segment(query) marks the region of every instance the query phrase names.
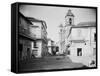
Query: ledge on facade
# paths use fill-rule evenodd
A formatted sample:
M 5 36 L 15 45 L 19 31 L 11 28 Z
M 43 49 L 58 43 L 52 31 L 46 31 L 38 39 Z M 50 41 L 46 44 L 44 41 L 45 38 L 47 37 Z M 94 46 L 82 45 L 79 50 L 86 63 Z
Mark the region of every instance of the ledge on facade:
M 37 42 L 38 41 L 40 40 L 45 42 L 46 44 L 47 42 L 48 41 L 41 38 L 36 38 Z
M 47 46 L 50 47 L 58 47 L 54 45 L 50 45 L 52 46 Z
M 77 43 L 85 43 L 87 41 L 85 40 L 70 40 L 70 42 Z
M 35 41 L 37 39 L 35 37 L 33 38 L 29 36 L 25 35 L 21 33 L 19 33 L 19 36 L 21 36 L 30 40 Z
M 37 46 L 33 48 L 39 48 Z

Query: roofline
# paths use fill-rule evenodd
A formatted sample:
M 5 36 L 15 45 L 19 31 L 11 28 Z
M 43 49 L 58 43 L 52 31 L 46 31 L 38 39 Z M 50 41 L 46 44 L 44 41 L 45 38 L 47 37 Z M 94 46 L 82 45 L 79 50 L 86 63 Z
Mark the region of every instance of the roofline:
M 42 20 L 39 20 L 33 17 L 27 17 L 27 19 L 33 22 L 42 22 Z
M 92 27 L 96 28 L 96 26 L 72 26 L 70 30 L 70 34 L 69 32 L 68 38 L 69 37 L 72 31 L 71 30 L 74 28 L 87 28 Z
M 49 41 L 53 41 L 54 42 L 52 39 L 48 38 L 46 39 Z
M 70 28 L 86 28 L 93 27 L 97 27 L 95 26 L 73 26 Z
M 28 17 L 26 17 L 20 12 L 18 12 L 19 18 L 21 16 L 22 17 L 29 23 L 32 25 L 31 21 L 26 18 Z
M 45 27 L 47 28 L 46 23 L 45 21 L 36 19 L 37 18 L 31 17 L 27 17 L 28 19 L 29 20 L 33 22 L 41 22 L 44 27 L 43 23 L 45 23 Z M 33 19 L 33 20 L 32 21 L 32 19 Z

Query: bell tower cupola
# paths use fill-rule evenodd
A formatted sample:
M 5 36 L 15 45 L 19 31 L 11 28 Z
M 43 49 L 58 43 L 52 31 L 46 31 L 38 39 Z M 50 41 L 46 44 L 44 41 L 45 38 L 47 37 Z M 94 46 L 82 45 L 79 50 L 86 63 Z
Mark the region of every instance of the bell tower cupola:
M 65 26 L 72 25 L 70 26 L 74 25 L 74 15 L 70 9 L 69 9 L 65 17 Z

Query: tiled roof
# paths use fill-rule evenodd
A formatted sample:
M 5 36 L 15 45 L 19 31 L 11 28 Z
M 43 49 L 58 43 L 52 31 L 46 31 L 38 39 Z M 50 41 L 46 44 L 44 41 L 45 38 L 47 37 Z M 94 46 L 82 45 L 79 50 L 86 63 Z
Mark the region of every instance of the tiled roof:
M 92 27 L 96 27 L 96 22 L 82 22 L 77 25 L 71 27 L 73 28 L 87 28 Z
M 78 26 L 96 26 L 96 22 L 82 22 L 77 25 Z
M 27 17 L 27 19 L 33 22 L 41 22 L 43 25 L 44 26 L 47 28 L 46 22 L 42 20 L 39 20 L 35 18 L 31 17 Z
M 31 17 L 27 17 L 28 20 L 35 22 L 42 22 L 42 20 L 39 20 L 35 18 Z

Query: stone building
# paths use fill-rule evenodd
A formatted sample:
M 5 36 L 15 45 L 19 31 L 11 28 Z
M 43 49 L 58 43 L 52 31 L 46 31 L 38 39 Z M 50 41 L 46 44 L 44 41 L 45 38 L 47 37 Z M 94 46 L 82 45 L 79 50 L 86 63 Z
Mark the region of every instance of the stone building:
M 59 50 L 59 48 L 52 39 L 48 39 L 48 51 L 49 55 L 56 55 L 56 54 Z
M 19 38 L 18 47 L 19 51 L 18 49 L 19 55 L 18 53 L 19 59 L 19 60 L 23 60 L 29 58 L 31 58 L 32 54 L 32 51 L 31 46 L 32 48 L 31 43 L 35 41 L 35 35 L 33 34 L 34 35 L 30 35 L 31 31 L 30 33 L 30 28 L 32 24 L 24 15 L 19 12 L 19 27 L 18 25 L 19 29 L 18 38 Z
M 47 55 L 47 30 L 46 32 L 47 27 L 45 21 L 35 19 L 35 18 L 26 17 L 22 14 L 19 12 L 19 34 L 18 32 L 19 40 L 19 45 L 18 43 L 19 47 L 18 45 L 19 49 L 19 59 L 22 60 L 32 58 L 37 58 L 42 57 L 46 55 Z
M 35 39 L 36 37 L 35 44 L 34 42 L 31 44 L 36 46 L 37 47 L 32 47 L 33 51 L 34 54 L 35 52 L 35 57 L 38 57 L 36 58 L 41 57 L 48 55 L 47 54 L 47 26 L 45 21 L 39 20 L 36 19 L 31 17 L 27 17 L 27 19 L 31 21 L 32 24 L 30 29 L 31 33 L 31 34 L 35 34 Z
M 53 53 L 52 52 L 54 44 L 54 41 L 50 39 L 48 39 L 48 52 L 51 56 Z

